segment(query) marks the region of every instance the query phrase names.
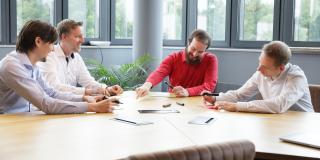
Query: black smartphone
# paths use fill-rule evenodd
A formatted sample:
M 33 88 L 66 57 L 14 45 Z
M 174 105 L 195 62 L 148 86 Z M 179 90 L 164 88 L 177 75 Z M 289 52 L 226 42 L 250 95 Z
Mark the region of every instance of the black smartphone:
M 202 96 L 219 96 L 219 93 L 203 93 Z

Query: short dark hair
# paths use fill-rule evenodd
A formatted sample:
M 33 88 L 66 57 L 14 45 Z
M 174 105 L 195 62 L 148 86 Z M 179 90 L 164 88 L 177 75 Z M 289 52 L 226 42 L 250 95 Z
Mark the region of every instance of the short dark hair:
M 207 50 L 210 46 L 211 42 L 211 38 L 207 32 L 201 29 L 198 29 L 194 30 L 191 34 L 188 39 L 188 41 L 190 44 L 195 37 L 196 39 L 201 41 L 202 43 L 207 45 L 207 49 L 206 47 Z
M 45 42 L 54 43 L 57 39 L 57 33 L 55 27 L 50 24 L 49 23 L 38 20 L 30 20 L 25 23 L 20 32 L 17 38 L 16 47 L 16 51 L 22 53 L 26 53 L 31 50 L 35 48 L 35 41 L 36 37 L 40 37 L 41 40 Z
M 57 31 L 59 36 L 59 39 L 61 39 L 62 34 L 66 34 L 70 33 L 71 30 L 79 26 L 82 26 L 83 22 L 78 22 L 74 20 L 69 19 L 66 19 L 62 20 L 62 21 L 58 23 L 57 27 Z
M 288 45 L 283 42 L 279 41 L 271 41 L 263 46 L 262 50 L 264 54 L 265 54 L 269 57 L 275 60 L 275 66 L 279 66 L 282 64 L 286 65 L 289 61 L 291 57 L 292 56 L 291 51 Z

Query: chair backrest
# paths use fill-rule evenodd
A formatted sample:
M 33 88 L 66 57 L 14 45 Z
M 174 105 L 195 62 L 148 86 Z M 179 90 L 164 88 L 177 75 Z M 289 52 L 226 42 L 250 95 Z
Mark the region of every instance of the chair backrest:
M 253 160 L 255 156 L 255 147 L 253 143 L 249 141 L 245 140 L 239 140 L 237 141 L 233 141 L 202 146 L 189 147 L 173 150 L 157 152 L 144 154 L 134 155 L 122 160 Z
M 309 83 L 309 88 L 312 102 L 313 108 L 314 106 L 314 111 L 316 112 L 320 112 L 320 85 L 310 84 Z

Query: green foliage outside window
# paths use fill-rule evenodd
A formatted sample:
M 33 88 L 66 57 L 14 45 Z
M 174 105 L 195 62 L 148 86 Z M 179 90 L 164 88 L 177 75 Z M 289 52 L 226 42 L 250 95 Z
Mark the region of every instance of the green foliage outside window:
M 17 35 L 18 35 L 21 29 L 26 22 L 30 20 L 40 20 L 48 22 L 52 24 L 53 22 L 53 12 L 54 14 L 53 8 L 54 10 L 53 4 L 54 0 L 17 0 Z

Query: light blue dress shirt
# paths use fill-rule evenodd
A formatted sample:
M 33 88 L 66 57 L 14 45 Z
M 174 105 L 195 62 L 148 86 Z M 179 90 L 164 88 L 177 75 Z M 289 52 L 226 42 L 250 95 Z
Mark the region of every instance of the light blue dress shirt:
M 44 112 L 48 114 L 80 113 L 86 112 L 88 105 L 86 102 L 82 102 L 82 95 L 77 95 L 67 92 L 59 92 L 55 90 L 46 83 L 43 79 L 41 74 L 38 69 L 37 65 L 32 65 L 27 55 L 23 53 L 18 53 L 14 51 L 5 56 L 0 62 L 0 113 L 11 113 L 26 112 L 30 110 L 30 106 L 31 104 L 35 106 Z

